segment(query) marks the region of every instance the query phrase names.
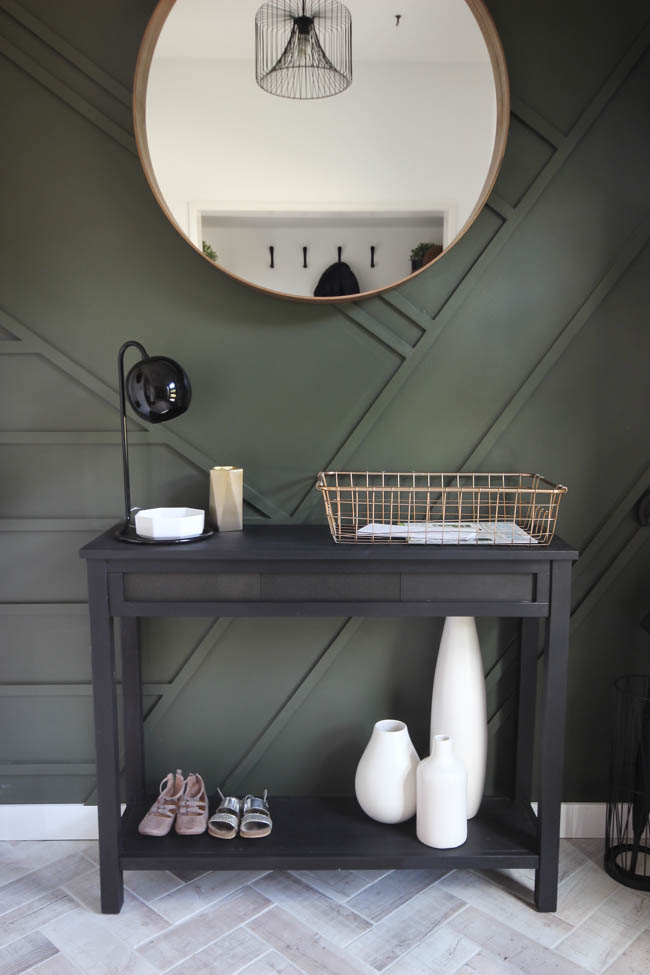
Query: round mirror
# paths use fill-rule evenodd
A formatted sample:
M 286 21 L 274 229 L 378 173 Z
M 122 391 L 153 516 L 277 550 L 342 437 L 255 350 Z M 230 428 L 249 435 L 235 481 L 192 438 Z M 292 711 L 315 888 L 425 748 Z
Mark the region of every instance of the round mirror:
M 494 183 L 504 153 L 509 115 L 507 71 L 498 34 L 482 0 L 315 0 L 237 0 L 160 0 L 144 36 L 135 77 L 135 126 L 140 158 L 153 192 L 172 224 L 201 254 L 223 272 L 257 288 L 291 298 L 338 301 L 371 295 L 397 285 L 435 261 L 463 235 L 481 210 Z

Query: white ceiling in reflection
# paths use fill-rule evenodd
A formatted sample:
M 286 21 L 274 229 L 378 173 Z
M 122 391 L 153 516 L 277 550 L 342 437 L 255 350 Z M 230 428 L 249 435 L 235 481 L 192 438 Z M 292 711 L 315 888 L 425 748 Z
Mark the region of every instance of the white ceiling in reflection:
M 352 16 L 353 30 L 353 58 L 359 61 L 462 62 L 485 62 L 489 59 L 486 46 L 472 13 L 464 0 L 347 0 L 346 4 Z M 260 0 L 178 0 L 169 15 L 156 47 L 156 57 L 231 60 L 254 60 L 254 21 Z M 401 14 L 400 24 L 396 27 L 395 16 Z

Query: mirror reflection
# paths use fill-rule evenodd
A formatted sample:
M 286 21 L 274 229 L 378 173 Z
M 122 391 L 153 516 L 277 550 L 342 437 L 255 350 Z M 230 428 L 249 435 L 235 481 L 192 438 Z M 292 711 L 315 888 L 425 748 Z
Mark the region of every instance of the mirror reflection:
M 300 297 L 330 297 L 376 291 L 400 281 L 447 249 L 480 208 L 495 172 L 499 94 L 486 40 L 475 16 L 477 0 L 377 0 L 275 0 L 261 5 L 258 0 L 171 0 L 157 9 L 148 31 L 157 36 L 146 81 L 146 151 L 141 154 L 158 199 L 183 234 L 224 270 L 260 288 Z

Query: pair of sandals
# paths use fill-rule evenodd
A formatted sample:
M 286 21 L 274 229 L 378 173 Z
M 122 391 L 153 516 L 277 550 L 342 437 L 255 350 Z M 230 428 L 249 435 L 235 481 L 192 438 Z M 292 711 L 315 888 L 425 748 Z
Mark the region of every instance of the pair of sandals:
M 269 835 L 272 829 L 272 821 L 267 800 L 267 789 L 261 798 L 249 794 L 242 798 L 231 796 L 226 797 L 219 788 L 218 790 L 221 801 L 219 806 L 208 822 L 207 830 L 211 836 L 222 839 L 233 839 L 238 835 L 243 838 L 250 839 L 262 838 Z

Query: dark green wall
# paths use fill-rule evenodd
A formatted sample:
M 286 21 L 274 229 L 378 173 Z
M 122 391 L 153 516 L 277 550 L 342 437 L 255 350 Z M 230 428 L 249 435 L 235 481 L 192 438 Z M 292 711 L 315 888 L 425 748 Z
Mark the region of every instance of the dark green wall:
M 315 308 L 268 298 L 235 284 L 204 263 L 172 230 L 150 194 L 133 147 L 128 94 L 137 48 L 154 0 L 0 0 L 1 228 L 0 253 L 0 623 L 0 779 L 3 801 L 80 801 L 92 794 L 94 774 L 84 576 L 77 549 L 120 513 L 120 467 L 114 360 L 117 347 L 129 337 L 182 360 L 192 378 L 196 396 L 191 411 L 170 427 L 139 431 L 134 438 L 135 503 L 206 502 L 208 465 L 235 463 L 245 466 L 249 520 L 297 521 L 322 517 L 311 487 L 318 469 L 534 469 L 569 485 L 559 531 L 585 553 L 576 573 L 569 695 L 566 800 L 604 799 L 610 682 L 617 673 L 649 669 L 650 638 L 638 624 L 650 607 L 648 535 L 634 523 L 633 505 L 650 483 L 648 428 L 650 165 L 650 62 L 647 0 L 489 0 L 509 61 L 513 101 L 511 136 L 501 176 L 488 206 L 461 243 L 437 265 L 398 292 L 356 306 Z M 374 720 L 388 715 L 407 719 L 417 746 L 423 747 L 440 621 L 189 621 L 149 622 L 144 626 L 151 781 L 178 765 L 203 771 L 212 789 L 229 776 L 232 786 L 299 792 L 349 790 L 356 759 Z M 516 686 L 515 623 L 481 621 L 491 718 L 490 783 L 508 785 L 513 734 L 512 695 Z

